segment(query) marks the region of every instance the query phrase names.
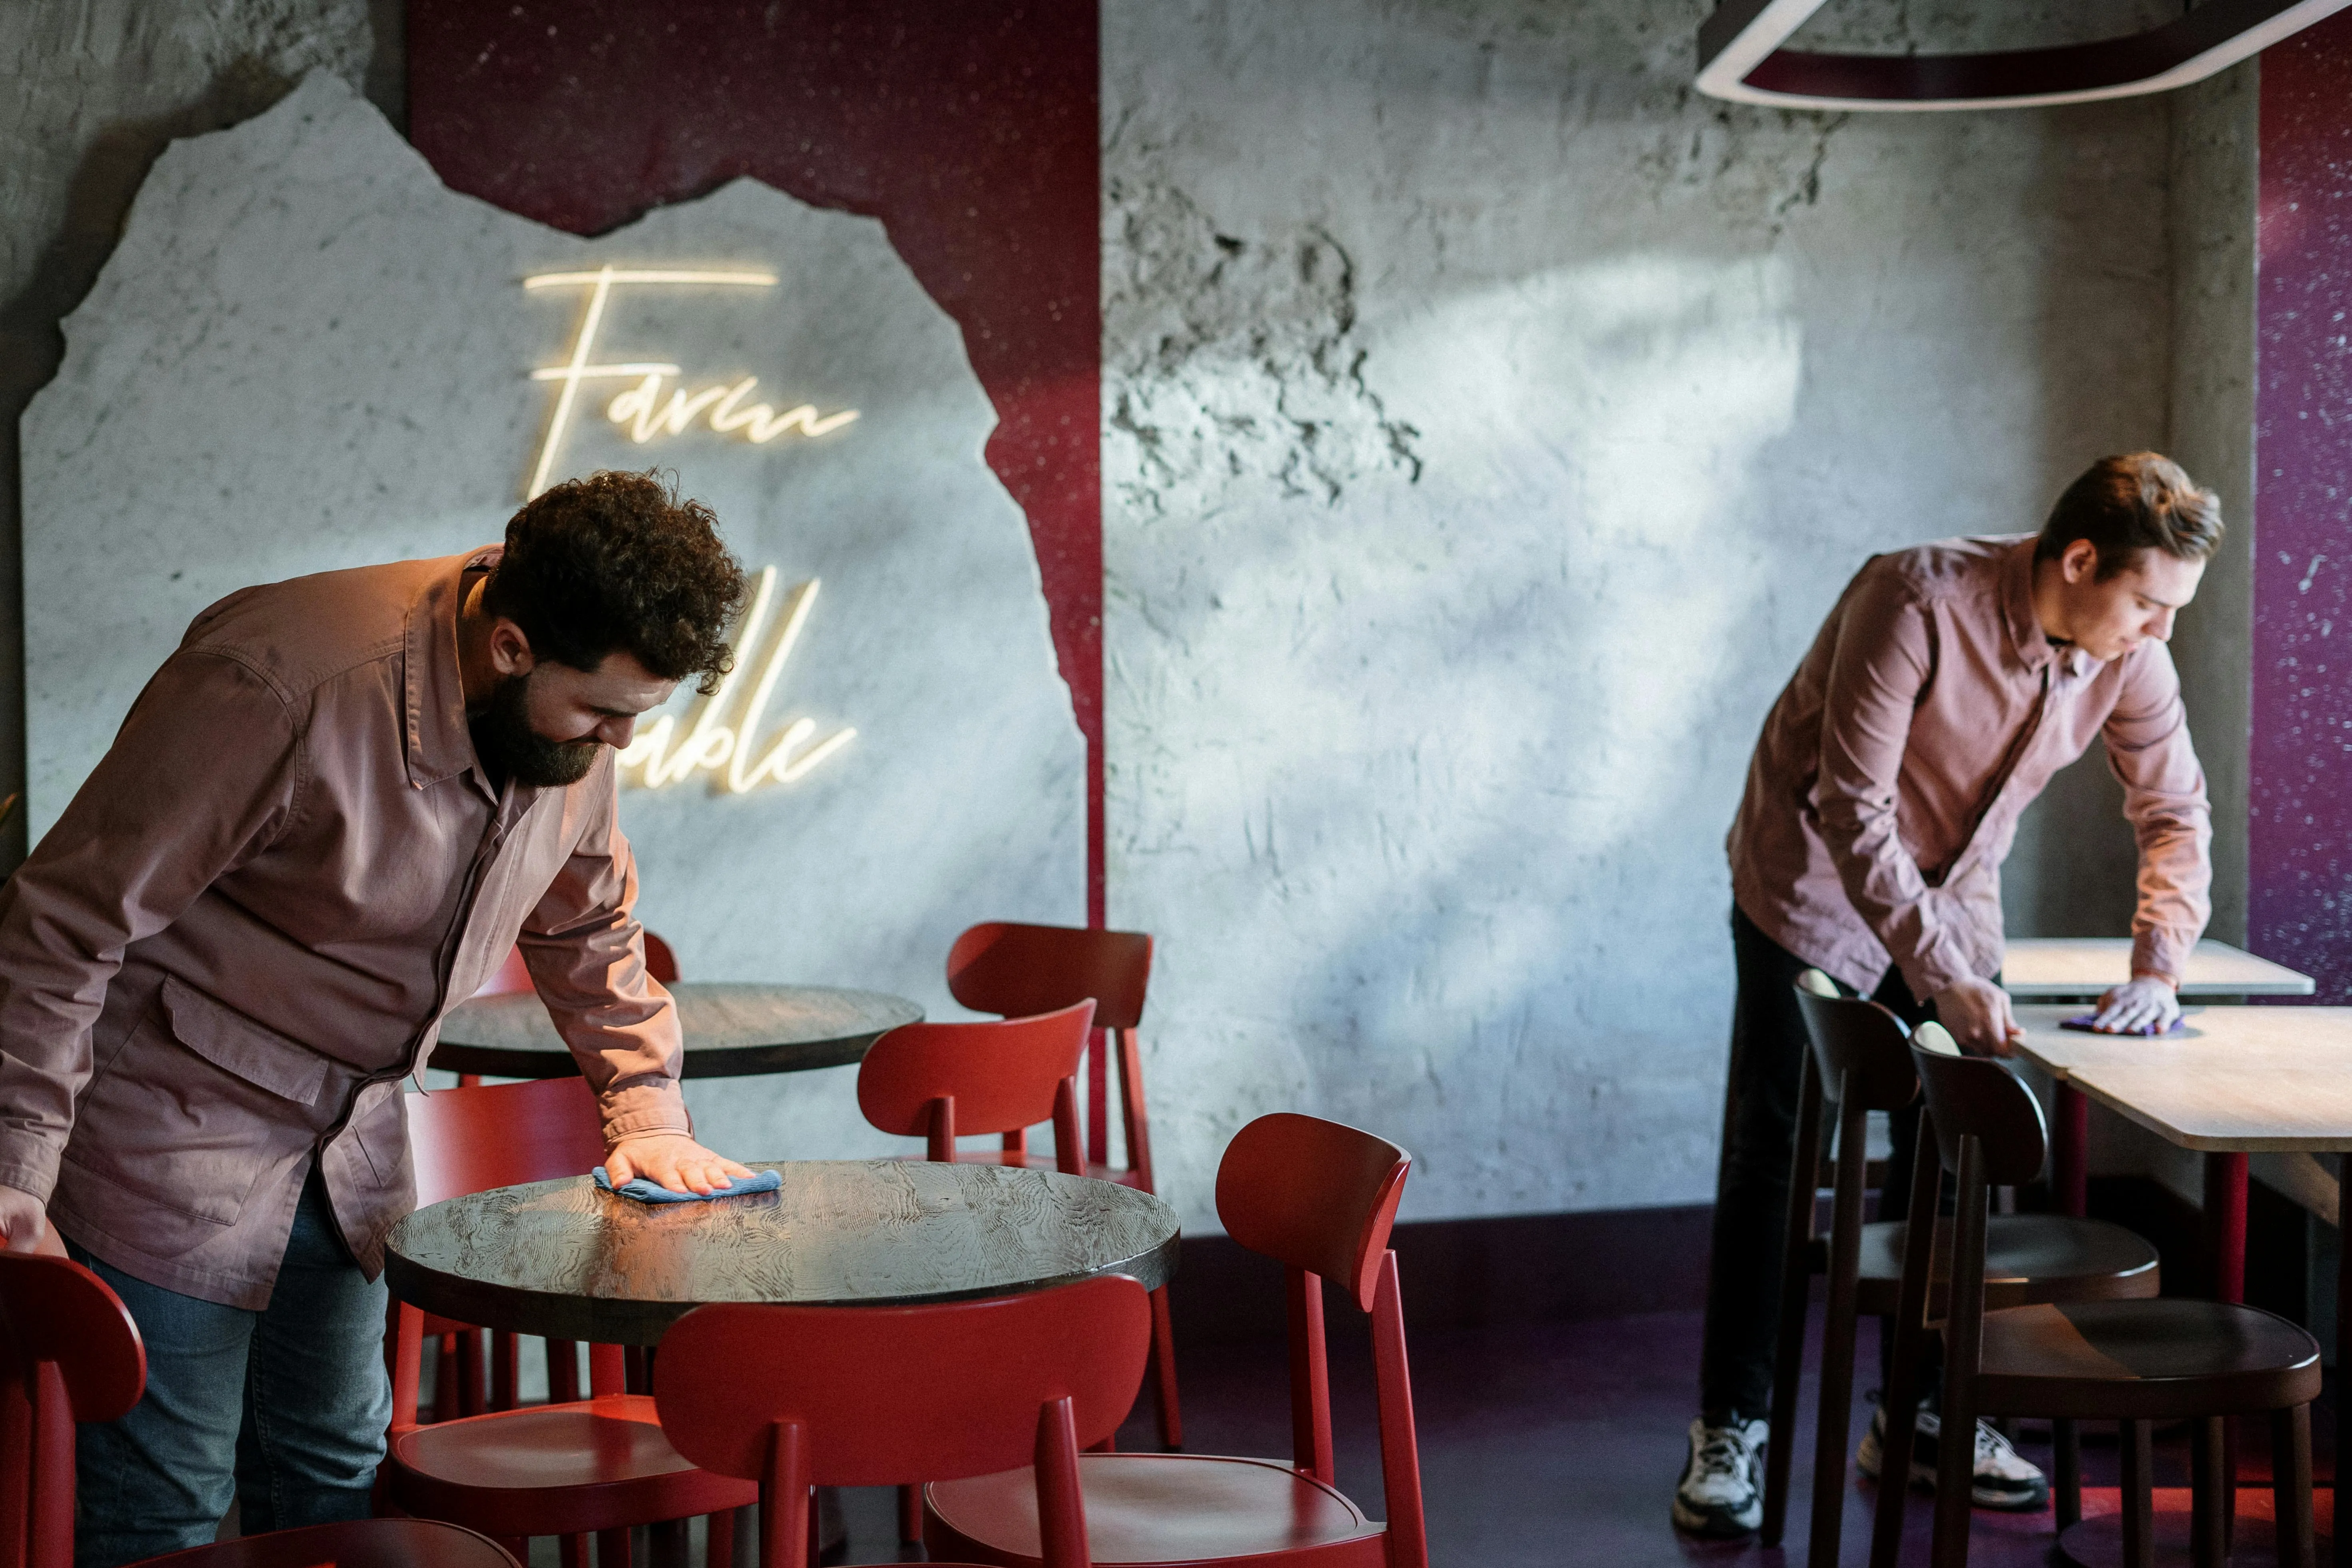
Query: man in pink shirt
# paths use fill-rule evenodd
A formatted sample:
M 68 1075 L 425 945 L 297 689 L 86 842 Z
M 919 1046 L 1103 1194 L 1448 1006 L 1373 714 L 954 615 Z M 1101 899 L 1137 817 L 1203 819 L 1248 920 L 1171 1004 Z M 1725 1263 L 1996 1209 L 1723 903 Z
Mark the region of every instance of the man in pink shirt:
M 1676 1527 L 1701 1536 L 1737 1536 L 1757 1528 L 1799 1080 L 1807 1039 L 1791 985 L 1806 968 L 1821 969 L 1850 994 L 1871 994 L 1913 1024 L 1936 1017 L 1969 1050 L 2007 1055 L 2019 1030 L 1997 978 L 2004 951 L 1999 875 L 2021 814 L 2055 773 L 2101 739 L 2124 791 L 2140 859 L 2131 981 L 2102 999 L 2099 1028 L 2155 1033 L 2178 1018 L 2177 979 L 2209 916 L 2210 814 L 2167 642 L 2222 532 L 2217 500 L 2166 458 L 2142 453 L 2103 459 L 2065 489 L 2040 534 L 1952 539 L 1872 558 L 1852 580 L 1766 721 L 1729 841 L 1738 990 L 1702 1361 L 1701 1405 L 1672 1512 Z M 2030 1510 L 2047 1500 L 2047 1481 L 1988 1426 L 1978 1431 L 1975 1497 L 1979 1506 Z M 1906 1198 L 1916 1114 L 1899 1116 L 1883 1206 L 1899 1214 Z M 1913 1473 L 1932 1482 L 1938 1426 L 1924 1410 Z M 1881 1432 L 1874 1423 L 1859 1464 L 1874 1475 Z
M 516 945 L 600 1103 L 609 1177 L 709 1194 L 749 1172 L 695 1142 L 680 1090 L 681 1041 L 671 997 L 646 972 L 633 856 L 616 824 L 614 748 L 687 678 L 716 681 L 745 583 L 707 510 L 643 475 L 605 473 L 547 490 L 511 519 L 503 548 L 316 575 L 240 591 L 203 612 L 133 705 L 110 749 L 0 896 L 0 1227 L 10 1248 L 67 1249 L 123 1297 L 147 1345 L 147 1391 L 121 1421 L 79 1428 L 78 1564 L 98 1568 L 209 1542 L 234 1496 L 248 1532 L 367 1516 L 391 1406 L 382 1352 L 384 1235 L 415 1204 L 401 1084 L 425 1066 L 445 1015 L 488 979 Z

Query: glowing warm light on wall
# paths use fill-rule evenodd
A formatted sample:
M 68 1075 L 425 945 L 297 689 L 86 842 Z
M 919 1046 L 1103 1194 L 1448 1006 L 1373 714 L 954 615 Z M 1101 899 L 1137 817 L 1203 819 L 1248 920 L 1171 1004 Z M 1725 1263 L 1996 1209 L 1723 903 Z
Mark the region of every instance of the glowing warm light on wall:
M 631 269 L 606 266 L 593 271 L 541 273 L 524 278 L 525 289 L 584 286 L 589 291 L 570 354 L 563 364 L 533 370 L 531 379 L 557 384 L 558 395 L 525 496 L 529 500 L 547 489 L 583 381 L 635 377 L 639 384 L 617 395 L 605 408 L 607 417 L 625 429 L 639 445 L 663 434 L 680 434 L 707 413 L 710 427 L 719 434 L 740 433 L 760 445 L 795 429 L 806 438 L 821 436 L 857 419 L 858 410 L 845 410 L 822 416 L 814 404 L 802 404 L 779 415 L 765 402 L 739 409 L 737 405 L 758 384 L 754 376 L 688 395 L 681 385 L 661 401 L 662 380 L 682 374 L 678 364 L 655 362 L 592 363 L 594 343 L 615 288 L 633 285 L 692 285 L 719 287 L 773 287 L 779 280 L 774 273 L 750 270 Z
M 814 604 L 820 582 L 813 578 L 790 591 L 781 629 L 737 721 L 723 722 L 745 664 L 741 659 L 697 710 L 680 739 L 676 717 L 665 714 L 640 731 L 618 759 L 621 769 L 641 768 L 637 783 L 649 788 L 679 783 L 698 772 L 712 773 L 729 794 L 745 794 L 765 780 L 787 784 L 803 777 L 849 742 L 857 731 L 846 726 L 813 746 L 806 745 L 817 724 L 804 716 L 791 722 L 755 763 L 751 761 L 763 715 Z M 745 655 L 758 646 L 775 596 L 777 568 L 765 568 L 736 642 Z

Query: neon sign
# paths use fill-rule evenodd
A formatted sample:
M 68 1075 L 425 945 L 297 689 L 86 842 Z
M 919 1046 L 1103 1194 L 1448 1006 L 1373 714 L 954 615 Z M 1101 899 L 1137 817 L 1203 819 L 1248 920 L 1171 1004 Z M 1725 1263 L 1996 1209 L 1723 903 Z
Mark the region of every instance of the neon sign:
M 683 376 L 678 364 L 654 362 L 592 363 L 595 341 L 615 288 L 640 285 L 685 285 L 728 288 L 769 288 L 780 281 L 771 272 L 682 269 L 622 269 L 608 265 L 593 271 L 542 273 L 524 278 L 526 290 L 582 286 L 590 291 L 566 363 L 532 371 L 530 379 L 555 384 L 558 394 L 525 498 L 532 499 L 548 488 L 562 442 L 574 415 L 583 382 L 632 377 L 637 384 L 615 395 L 605 407 L 605 416 L 641 445 L 659 435 L 677 435 L 705 416 L 714 433 L 740 435 L 760 445 L 794 430 L 811 439 L 856 420 L 855 408 L 821 416 L 814 404 L 803 404 L 779 414 L 766 402 L 739 406 L 757 387 L 756 376 L 688 394 L 681 384 L 662 399 L 664 379 Z
M 641 730 L 617 759 L 621 770 L 640 769 L 636 783 L 655 789 L 680 782 L 699 772 L 712 774 L 713 789 L 740 795 L 767 780 L 786 784 L 798 780 L 849 743 L 857 731 L 846 726 L 810 746 L 818 725 L 806 716 L 793 720 L 754 761 L 763 715 L 816 600 L 820 581 L 812 578 L 789 591 L 780 629 L 739 716 L 731 722 L 725 721 L 745 665 L 741 660 L 723 679 L 718 690 L 700 703 L 681 736 L 676 716 L 664 714 Z M 760 642 L 775 597 L 777 568 L 764 568 L 736 645 L 747 654 Z

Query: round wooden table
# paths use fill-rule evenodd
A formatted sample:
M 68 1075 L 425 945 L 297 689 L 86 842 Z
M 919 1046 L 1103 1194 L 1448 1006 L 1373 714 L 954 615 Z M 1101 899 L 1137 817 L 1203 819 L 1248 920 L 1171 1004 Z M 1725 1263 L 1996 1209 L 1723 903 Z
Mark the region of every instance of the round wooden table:
M 780 1191 L 705 1203 L 647 1205 L 599 1190 L 587 1175 L 501 1188 L 435 1205 L 406 1215 L 390 1234 L 385 1273 L 394 1294 L 426 1310 L 471 1323 L 558 1339 L 651 1346 L 685 1311 L 711 1301 L 878 1306 L 974 1298 L 1039 1289 L 1107 1273 L 1128 1273 L 1155 1289 L 1173 1275 L 1180 1231 L 1175 1211 L 1159 1198 L 1110 1182 L 990 1164 L 868 1161 L 760 1163 L 783 1174 Z
M 881 993 L 813 985 L 687 982 L 667 985 L 676 1001 L 686 1047 L 683 1076 L 690 1079 L 789 1072 L 858 1063 L 881 1033 L 922 1019 L 923 1010 L 912 1001 Z M 471 998 L 449 1013 L 427 1066 L 438 1069 L 505 1078 L 535 1079 L 572 1076 L 579 1068 L 542 1004 L 533 992 Z

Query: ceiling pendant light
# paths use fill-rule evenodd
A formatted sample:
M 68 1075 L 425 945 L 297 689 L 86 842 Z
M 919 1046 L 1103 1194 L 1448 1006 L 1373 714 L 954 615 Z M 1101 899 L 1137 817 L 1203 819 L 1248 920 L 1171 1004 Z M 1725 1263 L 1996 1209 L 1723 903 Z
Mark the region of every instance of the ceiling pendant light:
M 2129 97 L 2168 90 L 2200 81 L 2340 10 L 2352 0 L 2210 0 L 2174 20 L 2141 32 L 2087 43 L 2009 50 L 1907 56 L 1811 52 L 1780 47 L 1827 0 L 1725 0 L 1699 29 L 1697 87 L 1717 99 L 1785 108 L 1853 110 L 1916 110 L 2045 106 Z

